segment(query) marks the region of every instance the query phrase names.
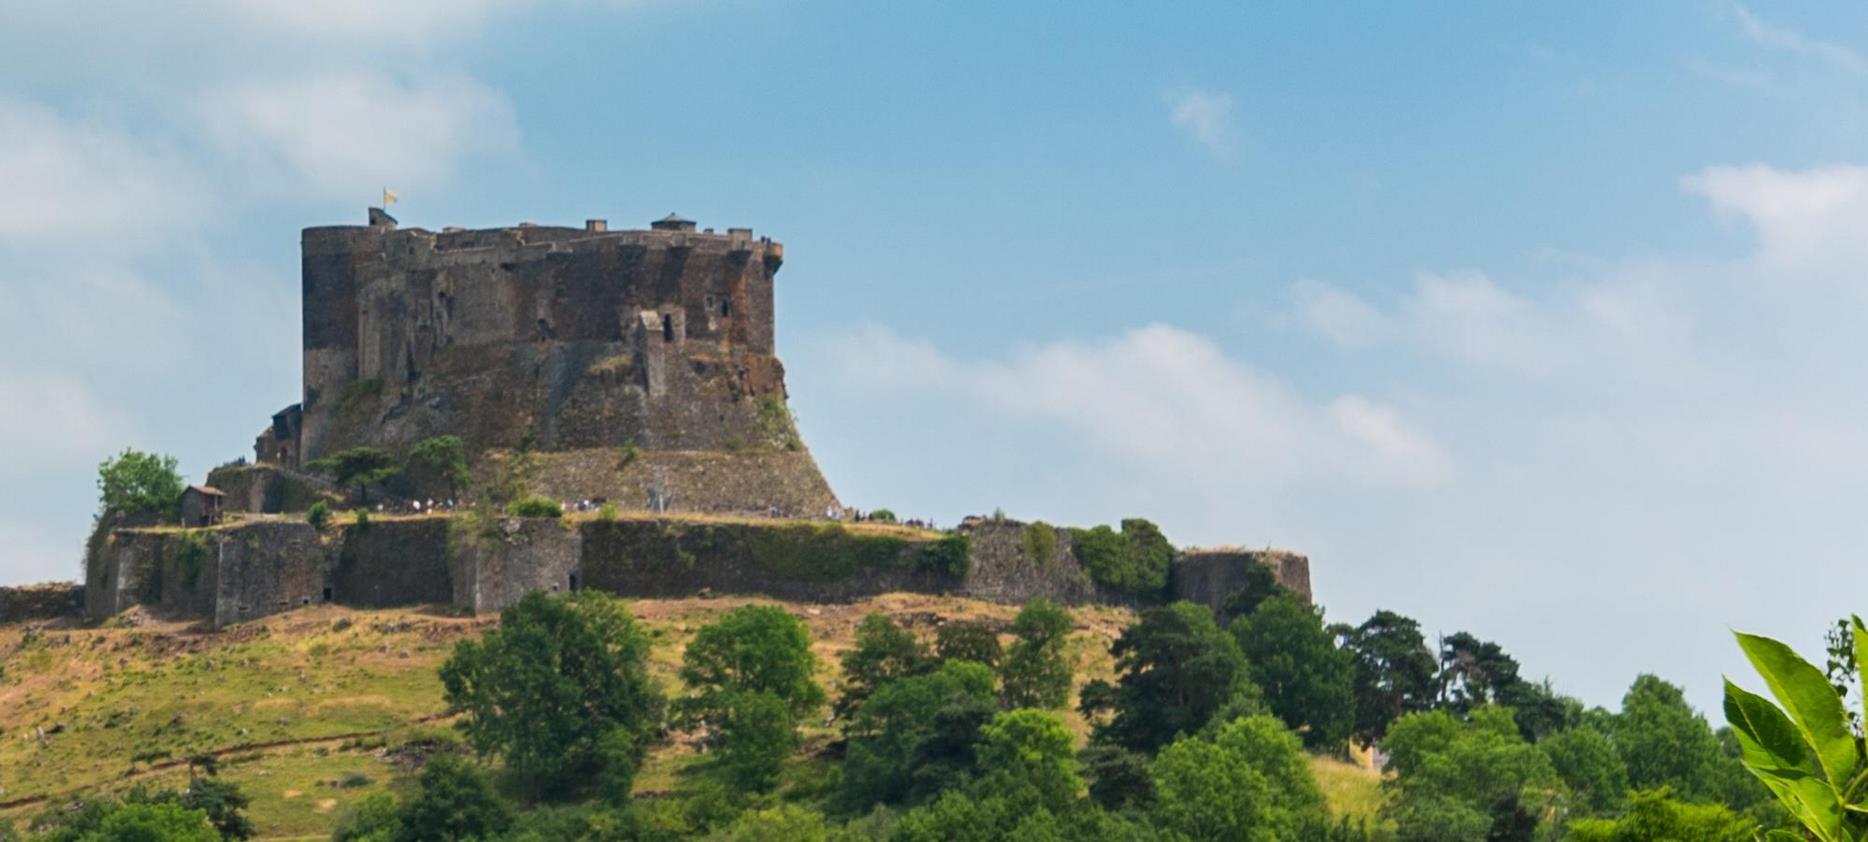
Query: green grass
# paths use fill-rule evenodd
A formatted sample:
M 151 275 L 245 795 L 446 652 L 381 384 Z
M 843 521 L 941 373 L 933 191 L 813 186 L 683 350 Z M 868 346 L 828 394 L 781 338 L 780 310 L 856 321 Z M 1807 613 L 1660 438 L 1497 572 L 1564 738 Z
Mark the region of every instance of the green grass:
M 1326 799 L 1332 816 L 1349 818 L 1353 820 L 1366 820 L 1372 828 L 1384 824 L 1378 813 L 1384 802 L 1380 774 L 1357 765 L 1334 758 L 1313 755 L 1310 759 L 1313 774 Z

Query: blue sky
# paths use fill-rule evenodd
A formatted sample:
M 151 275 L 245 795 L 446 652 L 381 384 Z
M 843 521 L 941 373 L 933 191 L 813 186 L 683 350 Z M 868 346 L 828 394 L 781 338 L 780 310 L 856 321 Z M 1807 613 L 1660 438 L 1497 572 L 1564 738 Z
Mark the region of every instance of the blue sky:
M 357 220 L 383 185 L 400 191 L 404 225 L 610 222 L 636 227 L 673 209 L 713 227 L 750 225 L 788 245 L 779 283 L 779 343 L 806 438 L 846 501 L 949 521 L 990 509 L 1073 524 L 1148 515 L 1184 544 L 1279 545 L 1308 551 L 1331 619 L 1358 621 L 1380 606 L 1496 640 L 1562 689 L 1611 706 L 1638 671 L 1659 672 L 1710 708 L 1721 672 L 1744 673 L 1726 628 L 1766 631 L 1814 648 L 1827 620 L 1861 608 L 1868 452 L 1868 288 L 1868 16 L 1849 4 L 1342 5 L 1136 4 L 527 2 L 311 0 L 285 5 L 196 0 L 165 7 L 81 0 L 57 7 L 0 6 L 0 473 L 0 583 L 76 576 L 98 460 L 126 445 L 175 453 L 192 476 L 246 452 L 263 422 L 298 395 L 297 229 Z

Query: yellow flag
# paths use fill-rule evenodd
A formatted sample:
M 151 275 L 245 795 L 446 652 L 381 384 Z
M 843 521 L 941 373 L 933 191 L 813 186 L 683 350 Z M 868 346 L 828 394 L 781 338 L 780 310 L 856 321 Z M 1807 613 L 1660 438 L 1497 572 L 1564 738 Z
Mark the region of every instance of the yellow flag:
M 399 196 L 385 187 L 382 192 L 383 198 L 383 205 L 385 208 L 389 205 L 397 201 Z

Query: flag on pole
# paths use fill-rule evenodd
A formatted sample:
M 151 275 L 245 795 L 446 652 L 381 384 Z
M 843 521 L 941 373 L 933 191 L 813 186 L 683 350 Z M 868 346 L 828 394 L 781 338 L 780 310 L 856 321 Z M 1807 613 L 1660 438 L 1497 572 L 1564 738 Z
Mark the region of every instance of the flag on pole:
M 398 195 L 385 187 L 382 191 L 382 202 L 385 209 L 399 199 Z

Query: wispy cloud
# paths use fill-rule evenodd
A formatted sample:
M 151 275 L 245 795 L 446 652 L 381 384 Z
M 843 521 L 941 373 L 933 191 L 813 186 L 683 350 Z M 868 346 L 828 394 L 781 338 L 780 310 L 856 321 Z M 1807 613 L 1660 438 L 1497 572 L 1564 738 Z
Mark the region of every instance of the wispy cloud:
M 1738 22 L 1741 30 L 1750 41 L 1763 48 L 1790 53 L 1822 62 L 1853 74 L 1868 74 L 1868 61 L 1860 53 L 1838 44 L 1813 37 L 1791 27 L 1773 23 L 1760 18 L 1742 4 L 1734 2 L 1727 7 L 1728 14 Z
M 1167 98 L 1172 125 L 1186 133 L 1203 146 L 1216 158 L 1223 161 L 1231 161 L 1235 150 L 1233 119 L 1233 101 L 1229 95 L 1196 90 L 1169 93 Z

